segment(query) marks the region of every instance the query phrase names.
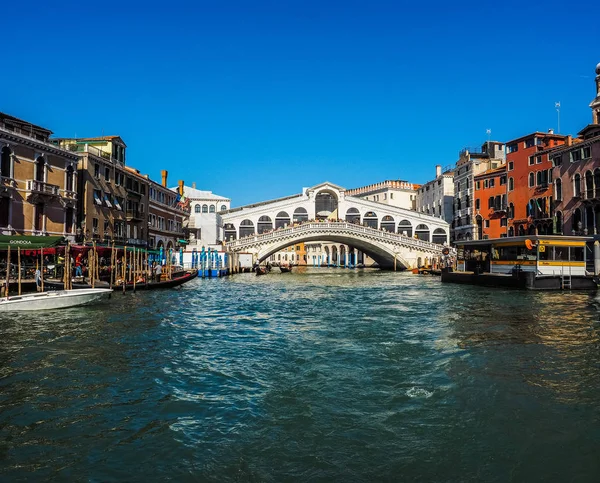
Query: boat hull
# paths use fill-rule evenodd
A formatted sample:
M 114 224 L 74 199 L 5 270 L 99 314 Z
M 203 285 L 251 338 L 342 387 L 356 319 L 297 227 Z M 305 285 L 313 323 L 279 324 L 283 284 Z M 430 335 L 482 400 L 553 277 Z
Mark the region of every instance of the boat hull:
M 29 294 L 18 296 L 0 298 L 0 311 L 26 311 L 49 310 L 65 308 L 91 304 L 110 297 L 112 289 L 80 289 L 67 291 L 62 290 Z

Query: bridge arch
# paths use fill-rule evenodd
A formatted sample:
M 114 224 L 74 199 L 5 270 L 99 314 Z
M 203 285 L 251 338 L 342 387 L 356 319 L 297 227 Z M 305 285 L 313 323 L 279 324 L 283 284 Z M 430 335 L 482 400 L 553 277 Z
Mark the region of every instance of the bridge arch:
M 381 268 L 388 269 L 394 269 L 394 255 L 397 261 L 396 265 L 399 270 L 411 268 L 411 263 L 406 259 L 402 253 L 395 252 L 384 245 L 374 240 L 345 235 L 339 235 L 319 233 L 312 234 L 300 234 L 276 242 L 259 250 L 257 254 L 258 261 L 262 262 L 267 259 L 272 255 L 288 247 L 302 242 L 307 243 L 312 241 L 331 242 L 347 245 L 366 254 L 376 262 Z M 337 257 L 337 249 L 334 244 L 329 254 L 331 264 Z M 326 246 L 325 251 L 328 251 Z

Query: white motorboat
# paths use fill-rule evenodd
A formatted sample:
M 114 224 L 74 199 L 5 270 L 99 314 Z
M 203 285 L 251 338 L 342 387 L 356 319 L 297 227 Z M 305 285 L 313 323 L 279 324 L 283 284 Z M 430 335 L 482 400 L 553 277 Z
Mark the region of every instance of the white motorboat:
M 90 304 L 109 297 L 113 290 L 100 288 L 90 288 L 88 289 L 64 290 L 27 294 L 0 298 L 0 312 L 5 311 L 24 311 L 47 310 L 65 308 Z

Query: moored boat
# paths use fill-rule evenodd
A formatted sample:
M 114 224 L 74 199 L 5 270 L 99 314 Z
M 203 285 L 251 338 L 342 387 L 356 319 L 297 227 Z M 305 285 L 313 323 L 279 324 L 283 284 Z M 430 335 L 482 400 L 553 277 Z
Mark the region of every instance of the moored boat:
M 286 266 L 283 265 L 279 267 L 281 272 L 283 273 L 287 273 L 292 272 L 292 267 L 293 266 L 289 265 Z
M 94 288 L 95 289 L 62 290 L 27 294 L 0 298 L 0 311 L 27 311 L 48 310 L 66 308 L 84 305 L 88 305 L 109 297 L 113 290 L 109 289 Z

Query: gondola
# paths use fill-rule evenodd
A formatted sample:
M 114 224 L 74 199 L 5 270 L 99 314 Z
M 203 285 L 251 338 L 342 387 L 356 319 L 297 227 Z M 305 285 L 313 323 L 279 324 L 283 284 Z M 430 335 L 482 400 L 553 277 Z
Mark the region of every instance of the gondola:
M 292 266 L 290 265 L 288 266 L 281 266 L 279 267 L 281 272 L 283 273 L 287 273 L 292 272 Z
M 125 285 L 125 290 L 129 291 L 134 289 L 139 290 L 147 290 L 169 288 L 177 287 L 197 277 L 198 275 L 198 270 L 193 270 L 170 280 L 145 282 L 136 282 L 135 286 L 131 281 Z M 64 286 L 63 282 L 48 280 L 44 280 L 44 288 L 48 290 L 63 290 Z M 91 284 L 73 282 L 72 285 L 73 289 L 80 289 L 91 288 Z M 100 281 L 95 284 L 96 288 L 109 288 L 109 283 Z M 123 290 L 123 284 L 113 284 L 110 288 L 117 290 Z
M 263 267 L 257 266 L 255 270 L 257 276 L 262 275 L 264 275 L 268 273 L 268 269 L 265 267 Z

